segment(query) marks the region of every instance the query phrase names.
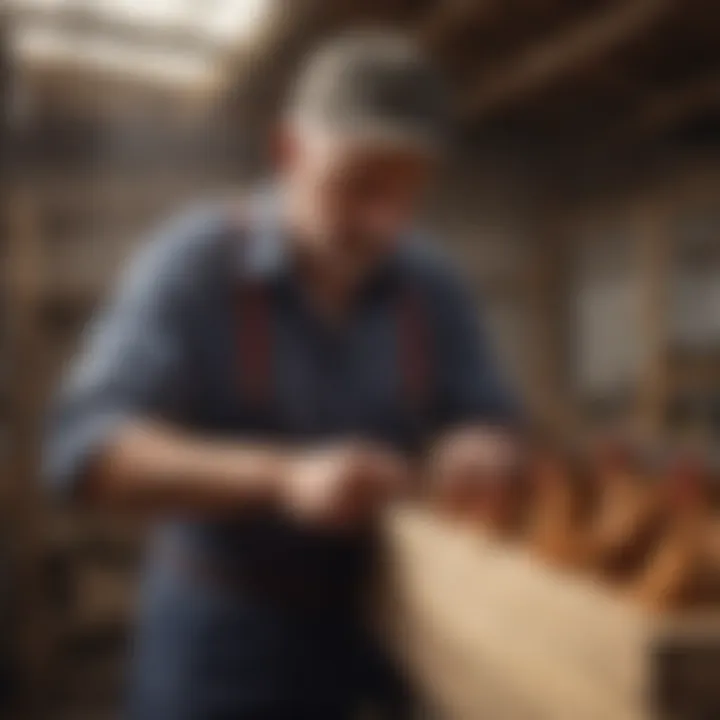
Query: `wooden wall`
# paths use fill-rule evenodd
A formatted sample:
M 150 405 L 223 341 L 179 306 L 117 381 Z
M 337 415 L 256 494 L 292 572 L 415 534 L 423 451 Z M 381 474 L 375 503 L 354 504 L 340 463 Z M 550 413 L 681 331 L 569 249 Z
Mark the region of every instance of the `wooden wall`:
M 717 403 L 720 387 L 713 377 L 720 340 L 720 326 L 717 321 L 720 298 L 720 217 L 716 200 L 720 182 L 719 167 L 708 157 L 701 160 L 670 160 L 654 178 L 595 199 L 576 210 L 574 220 L 577 247 L 576 300 L 573 329 L 574 367 L 573 383 L 579 397 L 590 402 L 605 398 L 621 402 L 636 394 L 641 413 L 651 424 L 663 426 L 680 406 L 695 402 L 694 415 L 709 412 L 713 402 Z M 687 417 L 688 422 L 700 421 L 700 417 Z
M 630 417 L 660 428 L 705 423 L 720 399 L 720 212 L 717 208 L 720 172 L 715 156 L 663 149 L 644 172 L 629 174 L 619 164 L 610 183 L 598 169 L 598 182 L 585 182 L 582 192 L 572 192 L 572 175 L 565 176 L 560 183 L 544 184 L 541 164 L 521 166 L 512 154 L 469 154 L 447 172 L 429 222 L 436 237 L 455 258 L 477 294 L 479 306 L 507 378 L 519 387 L 532 409 L 544 416 L 560 416 L 566 420 Z

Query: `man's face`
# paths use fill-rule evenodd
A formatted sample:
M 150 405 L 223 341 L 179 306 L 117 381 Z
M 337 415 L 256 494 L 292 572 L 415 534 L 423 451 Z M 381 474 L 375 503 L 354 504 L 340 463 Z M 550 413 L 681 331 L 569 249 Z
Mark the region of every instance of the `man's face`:
M 280 161 L 280 169 L 288 196 L 291 217 L 304 235 L 338 271 L 352 275 L 361 274 L 393 252 L 410 223 L 429 182 L 433 163 L 429 156 L 418 151 L 365 145 L 321 134 L 316 135 L 288 133 L 284 137 Z

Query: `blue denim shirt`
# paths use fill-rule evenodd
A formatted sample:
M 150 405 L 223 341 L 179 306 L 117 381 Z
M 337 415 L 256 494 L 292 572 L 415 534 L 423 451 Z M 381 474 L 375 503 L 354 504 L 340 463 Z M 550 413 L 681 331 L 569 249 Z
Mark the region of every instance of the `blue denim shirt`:
M 477 321 L 477 308 L 446 263 L 410 237 L 359 294 L 348 324 L 340 331 L 327 327 L 308 307 L 295 281 L 273 194 L 261 193 L 250 202 L 242 242 L 222 207 L 201 208 L 173 220 L 147 243 L 122 279 L 114 295 L 88 327 L 81 350 L 51 412 L 43 469 L 50 488 L 71 495 L 89 461 L 122 423 L 135 418 L 159 418 L 208 435 L 240 438 L 256 435 L 284 442 L 314 443 L 354 436 L 382 441 L 406 452 L 419 448 L 429 434 L 455 424 L 511 421 L 517 411 L 498 374 Z M 341 658 L 351 644 L 339 640 L 351 631 L 332 622 L 288 617 L 241 597 L 230 598 L 179 575 L 152 558 L 141 604 L 134 677 L 135 718 L 210 718 L 210 712 L 262 707 L 278 697 L 312 703 L 330 685 L 342 695 Z M 308 533 L 263 525 L 248 517 L 222 523 L 169 520 L 158 531 L 157 547 L 172 533 L 226 563 L 264 562 L 277 571 L 311 572 L 313 564 L 352 576 L 352 554 L 334 553 Z M 269 412 L 258 414 L 238 392 L 238 376 L 243 370 L 237 342 L 234 289 L 250 281 L 261 284 L 271 301 L 273 401 Z M 399 287 L 411 285 L 424 298 L 433 360 L 432 402 L 421 411 L 407 403 L 403 394 L 395 308 Z

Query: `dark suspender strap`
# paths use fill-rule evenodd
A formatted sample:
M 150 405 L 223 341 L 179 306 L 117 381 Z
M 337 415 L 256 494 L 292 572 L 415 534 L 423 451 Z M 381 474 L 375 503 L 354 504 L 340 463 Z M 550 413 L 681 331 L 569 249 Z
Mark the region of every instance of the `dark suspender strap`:
M 433 405 L 435 368 L 432 338 L 430 328 L 429 310 L 423 297 L 418 289 L 406 286 L 402 290 L 399 298 L 398 315 L 398 343 L 400 376 L 404 401 L 413 414 L 424 418 Z

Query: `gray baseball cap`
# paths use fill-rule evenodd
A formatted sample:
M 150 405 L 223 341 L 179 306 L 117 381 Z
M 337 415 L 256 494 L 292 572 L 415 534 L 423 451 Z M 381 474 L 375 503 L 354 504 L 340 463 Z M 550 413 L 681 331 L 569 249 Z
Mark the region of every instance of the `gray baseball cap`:
M 290 120 L 298 124 L 352 138 L 366 143 L 416 148 L 436 154 L 446 144 L 449 127 L 446 99 L 442 82 L 434 66 L 409 39 L 392 33 L 364 31 L 347 34 L 329 43 L 313 54 L 302 69 L 292 93 L 287 111 Z

